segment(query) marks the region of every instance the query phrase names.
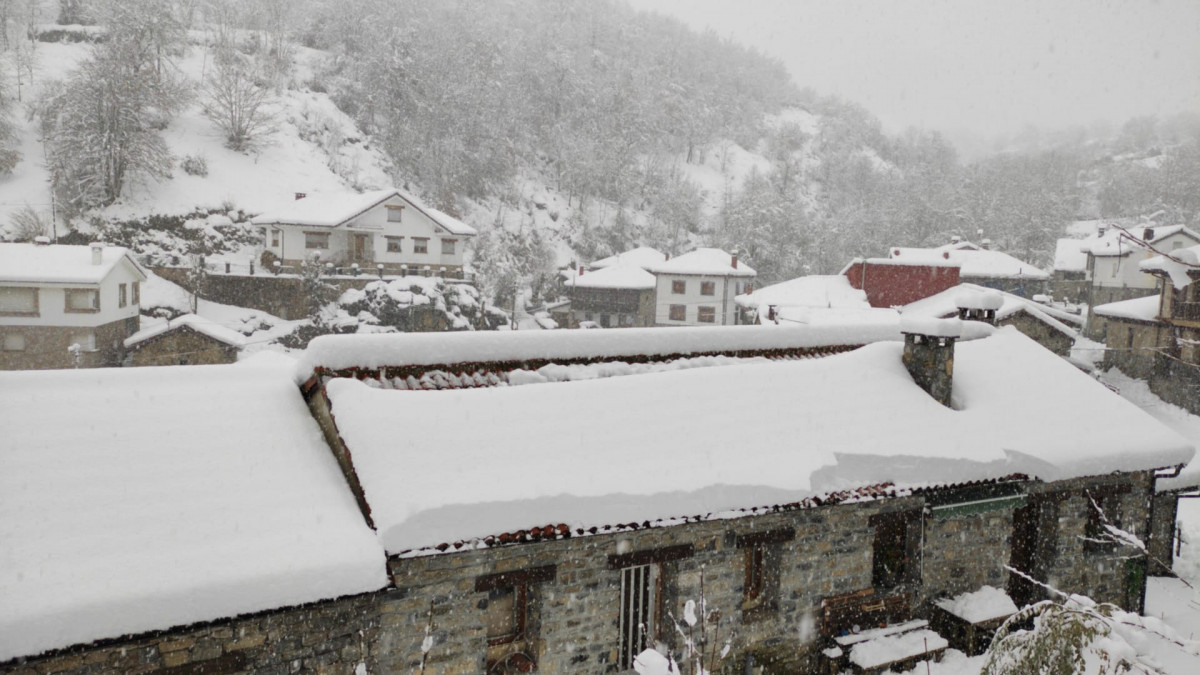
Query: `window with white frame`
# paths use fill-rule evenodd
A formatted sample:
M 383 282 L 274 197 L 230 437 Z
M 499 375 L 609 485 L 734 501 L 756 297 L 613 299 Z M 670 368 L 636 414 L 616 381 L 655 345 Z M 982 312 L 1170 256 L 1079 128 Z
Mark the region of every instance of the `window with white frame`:
M 386 248 L 387 252 L 398 253 L 402 253 L 402 245 L 403 237 L 399 236 L 385 236 L 386 244 Z
M 67 289 L 64 291 L 65 297 L 65 312 L 95 312 L 100 310 L 100 304 L 99 293 L 97 289 Z
M 8 332 L 0 336 L 0 350 L 7 351 L 24 351 L 26 348 L 26 342 L 24 334 L 13 332 Z
M 0 315 L 19 316 L 35 316 L 39 315 L 38 289 L 33 287 L 0 287 Z
M 306 249 L 328 249 L 330 234 L 327 232 L 305 232 L 305 245 Z
M 271 248 L 278 248 L 280 245 L 280 238 L 281 234 L 280 230 L 271 230 Z
M 423 254 L 428 253 L 428 238 L 414 237 L 413 240 L 413 254 Z

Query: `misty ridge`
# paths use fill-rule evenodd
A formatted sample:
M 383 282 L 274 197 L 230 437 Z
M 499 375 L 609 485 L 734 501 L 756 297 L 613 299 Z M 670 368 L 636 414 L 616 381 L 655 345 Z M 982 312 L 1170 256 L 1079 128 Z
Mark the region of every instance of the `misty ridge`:
M 172 156 L 160 134 L 182 110 L 199 105 L 231 147 L 249 153 L 273 140 L 270 101 L 288 89 L 327 95 L 362 134 L 313 137 L 316 146 L 363 144 L 382 149 L 393 184 L 418 193 L 434 206 L 481 227 L 474 263 L 499 298 L 521 278 L 546 281 L 560 262 L 593 260 L 643 244 L 678 254 L 703 244 L 739 250 L 767 284 L 807 274 L 834 273 L 854 256 L 884 256 L 890 246 L 941 246 L 953 236 L 990 239 L 995 247 L 1046 268 L 1066 224 L 1077 218 L 1150 218 L 1160 223 L 1200 225 L 1200 114 L 1131 119 L 1118 128 L 1032 129 L 993 145 L 990 153 L 967 160 L 935 129 L 888 134 L 871 111 L 794 83 L 780 61 L 711 33 L 697 34 L 675 19 L 636 11 L 619 0 L 466 2 L 395 0 L 172 0 L 0 0 L 4 39 L 0 53 L 0 173 L 17 167 L 16 98 L 39 91 L 29 107 L 43 137 L 59 217 L 83 225 L 119 198 L 131 180 L 167 180 L 186 158 Z M 70 76 L 51 83 L 36 80 L 37 40 L 92 41 L 92 53 Z M 208 49 L 203 81 L 186 78 L 173 65 L 187 50 Z M 565 200 L 567 208 L 549 213 L 553 228 L 534 214 L 547 208 L 529 195 L 546 190 Z M 725 179 L 719 186 L 694 180 L 697 166 L 715 167 Z M 297 68 L 296 57 L 301 50 L 321 52 L 315 68 Z M 21 238 L 15 223 L 8 223 L 10 238 Z

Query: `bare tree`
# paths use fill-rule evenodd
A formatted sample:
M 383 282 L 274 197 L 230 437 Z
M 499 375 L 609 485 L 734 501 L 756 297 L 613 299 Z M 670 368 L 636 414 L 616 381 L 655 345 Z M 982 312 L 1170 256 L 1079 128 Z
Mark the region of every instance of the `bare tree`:
M 203 109 L 205 116 L 212 120 L 225 135 L 227 147 L 239 151 L 248 150 L 263 145 L 276 130 L 277 121 L 270 108 L 271 90 L 257 82 L 233 53 L 218 55 L 215 70 L 204 89 Z

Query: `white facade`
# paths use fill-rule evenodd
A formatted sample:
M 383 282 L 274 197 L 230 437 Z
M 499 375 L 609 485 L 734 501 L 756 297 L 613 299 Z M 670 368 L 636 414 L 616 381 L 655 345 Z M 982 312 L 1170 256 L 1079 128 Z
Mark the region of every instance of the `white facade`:
M 1142 248 L 1128 249 L 1132 246 L 1126 245 L 1127 252 L 1123 255 L 1089 255 L 1089 265 L 1093 287 L 1100 287 L 1145 289 L 1149 291 L 1155 290 L 1157 281 L 1154 276 L 1141 271 L 1139 266 L 1141 262 L 1157 255 L 1154 251 Z M 1153 245 L 1157 250 L 1168 252 L 1200 243 L 1187 229 L 1181 230 L 1155 241 Z
M 655 324 L 662 326 L 691 326 L 736 325 L 738 313 L 734 298 L 743 293 L 753 280 L 740 277 L 726 277 L 710 275 L 657 274 Z
M 321 261 L 342 265 L 360 264 L 367 271 L 382 263 L 391 272 L 406 266 L 412 274 L 428 269 L 435 274 L 442 268 L 456 270 L 462 268 L 467 241 L 476 234 L 475 230 L 451 217 L 424 205 L 397 189 L 360 195 L 328 197 L 312 196 L 298 200 L 285 209 L 260 215 L 252 220 L 264 230 L 264 247 L 287 265 L 294 265 L 318 255 Z
M 94 327 L 139 316 L 140 285 L 148 276 L 129 256 L 126 249 L 119 247 L 102 247 L 94 258 L 95 249 L 87 246 L 0 244 L 0 288 L 0 326 L 33 326 Z M 14 260 L 19 257 L 23 261 L 18 265 Z

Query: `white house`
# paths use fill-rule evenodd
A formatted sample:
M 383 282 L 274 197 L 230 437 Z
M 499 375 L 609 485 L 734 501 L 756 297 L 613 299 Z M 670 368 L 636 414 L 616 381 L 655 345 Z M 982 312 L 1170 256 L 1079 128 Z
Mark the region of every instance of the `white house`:
M 1093 304 L 1099 304 L 1151 294 L 1156 291 L 1156 278 L 1139 269 L 1139 263 L 1158 254 L 1151 248 L 1164 252 L 1200 244 L 1200 234 L 1182 225 L 1167 226 L 1150 226 L 1130 228 L 1108 228 L 1096 238 L 1089 241 L 1083 250 L 1087 257 L 1087 266 L 1093 286 Z M 1121 289 L 1132 294 L 1123 293 L 1115 289 Z
M 263 231 L 265 252 L 285 266 L 295 267 L 317 255 L 322 262 L 331 262 L 337 265 L 358 265 L 366 270 L 378 270 L 380 265 L 386 272 L 427 276 L 461 276 L 466 242 L 478 233 L 475 229 L 448 215 L 422 203 L 399 188 L 358 194 L 297 196 L 295 201 L 280 209 L 264 213 L 251 220 Z
M 647 269 L 656 276 L 655 326 L 734 325 L 738 323 L 738 313 L 734 298 L 751 288 L 756 275 L 755 270 L 740 262 L 736 252 L 732 254 L 713 248 L 702 248 L 652 266 Z
M 137 332 L 139 324 L 140 285 L 148 276 L 125 248 L 96 243 L 86 246 L 0 243 L 0 369 L 11 370 L 102 366 L 120 364 L 124 339 Z M 77 344 L 80 348 L 74 353 L 67 348 Z

